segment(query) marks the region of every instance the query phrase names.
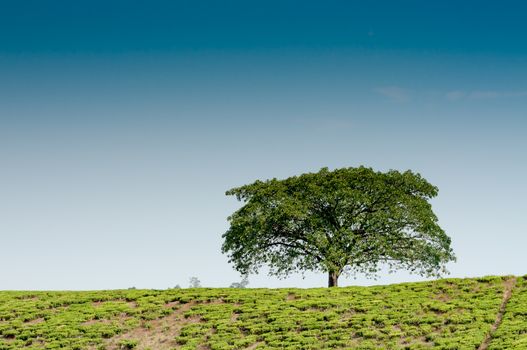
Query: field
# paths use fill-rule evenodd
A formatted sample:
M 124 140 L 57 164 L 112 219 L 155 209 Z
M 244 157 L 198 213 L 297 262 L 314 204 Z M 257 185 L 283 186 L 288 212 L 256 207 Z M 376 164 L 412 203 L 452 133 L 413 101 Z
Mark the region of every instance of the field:
M 212 289 L 122 290 L 87 292 L 0 292 L 0 350 L 17 349 L 209 349 L 400 349 L 527 349 L 527 277 L 516 278 L 507 276 L 470 279 L 444 279 L 430 282 L 408 283 L 384 286 L 307 289 Z

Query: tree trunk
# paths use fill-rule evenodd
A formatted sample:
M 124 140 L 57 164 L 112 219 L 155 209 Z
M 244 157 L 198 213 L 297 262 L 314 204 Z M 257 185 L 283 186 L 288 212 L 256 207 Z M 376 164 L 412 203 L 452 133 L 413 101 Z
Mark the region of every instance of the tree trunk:
M 330 271 L 328 274 L 328 287 L 337 287 L 338 285 L 338 280 L 339 276 L 337 272 Z

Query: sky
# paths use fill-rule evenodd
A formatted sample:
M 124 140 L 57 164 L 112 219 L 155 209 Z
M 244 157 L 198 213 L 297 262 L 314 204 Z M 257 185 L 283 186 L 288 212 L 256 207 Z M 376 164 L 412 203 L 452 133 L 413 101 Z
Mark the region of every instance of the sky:
M 412 169 L 439 188 L 439 196 L 430 201 L 442 227 L 451 238 L 457 261 L 448 265 L 451 278 L 525 273 L 527 190 L 524 177 L 527 170 L 527 27 L 525 2 L 393 1 L 39 1 L 0 1 L 0 290 L 80 290 L 130 288 L 165 288 L 188 285 L 190 276 L 197 276 L 205 287 L 223 287 L 241 279 L 221 251 L 222 235 L 228 228 L 227 217 L 242 205 L 224 191 L 260 179 L 283 178 L 307 172 L 364 165 L 380 171 Z M 264 271 L 249 277 L 250 287 L 325 287 L 328 278 L 322 274 L 293 275 L 286 279 L 269 278 Z M 341 277 L 340 285 L 366 285 L 422 280 L 401 270 L 394 274 L 383 273 L 377 280 Z

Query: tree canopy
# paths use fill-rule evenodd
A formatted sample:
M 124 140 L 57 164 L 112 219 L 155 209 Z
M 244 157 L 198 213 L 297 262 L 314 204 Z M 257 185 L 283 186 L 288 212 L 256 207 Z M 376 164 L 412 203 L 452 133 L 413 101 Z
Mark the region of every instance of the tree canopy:
M 356 168 L 344 168 L 331 171 L 324 167 L 318 173 L 308 173 L 280 180 L 275 178 L 246 185 L 228 190 L 225 195 L 233 195 L 245 204 L 228 218 L 231 227 L 223 234 L 224 242 L 221 250 L 227 254 L 235 269 L 243 274 L 256 273 L 264 265 L 268 266 L 270 274 L 284 277 L 293 272 L 314 271 L 328 273 L 328 286 L 337 286 L 339 275 L 361 273 L 371 276 L 376 275 L 384 265 L 392 270 L 403 269 L 425 276 L 438 276 L 446 272 L 445 264 L 456 259 L 450 246 L 451 240 L 440 227 L 429 200 L 438 194 L 438 189 L 418 174 L 411 171 L 400 172 L 395 170 L 380 172 L 363 166 Z

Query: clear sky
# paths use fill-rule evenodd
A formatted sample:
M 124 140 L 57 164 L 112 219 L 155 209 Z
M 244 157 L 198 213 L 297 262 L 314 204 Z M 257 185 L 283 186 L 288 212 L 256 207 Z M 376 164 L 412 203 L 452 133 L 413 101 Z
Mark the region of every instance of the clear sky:
M 189 277 L 198 276 L 204 286 L 226 286 L 240 279 L 220 251 L 227 216 L 241 204 L 224 194 L 227 189 L 259 179 L 280 178 L 321 169 L 365 165 L 380 170 L 414 170 L 439 187 L 439 195 L 432 203 L 441 225 L 451 237 L 458 261 L 449 266 L 452 277 L 526 273 L 527 153 L 527 27 L 525 2 L 395 1 L 19 1 L 0 1 L 0 289 L 62 289 L 163 288 L 188 284 Z M 249 277 L 252 287 L 325 286 L 327 276 L 308 274 L 280 280 L 262 274 Z M 399 282 L 420 279 L 402 272 L 371 281 L 363 278 L 340 280 L 343 285 Z

